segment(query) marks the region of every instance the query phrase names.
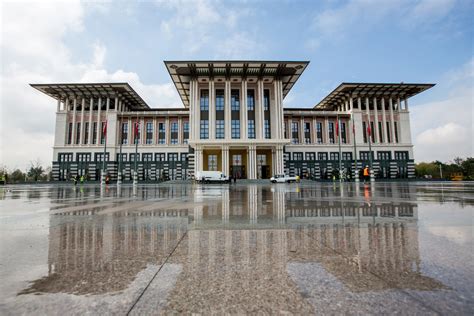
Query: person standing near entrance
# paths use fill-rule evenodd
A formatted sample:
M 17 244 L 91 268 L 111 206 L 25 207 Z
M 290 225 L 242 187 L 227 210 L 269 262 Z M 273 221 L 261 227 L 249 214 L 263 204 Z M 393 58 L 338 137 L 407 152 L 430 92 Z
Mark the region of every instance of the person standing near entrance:
M 364 182 L 366 181 L 370 181 L 370 171 L 368 166 L 366 165 L 363 171 L 364 181 Z

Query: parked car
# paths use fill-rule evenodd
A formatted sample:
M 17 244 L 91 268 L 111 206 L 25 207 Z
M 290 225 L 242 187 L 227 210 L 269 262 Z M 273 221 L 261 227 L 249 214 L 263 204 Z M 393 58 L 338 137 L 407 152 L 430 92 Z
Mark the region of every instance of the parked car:
M 298 182 L 300 181 L 300 177 L 298 176 L 292 176 L 281 174 L 280 175 L 276 175 L 270 178 L 270 181 L 273 183 L 285 183 Z
M 220 171 L 199 171 L 201 172 L 197 172 L 195 178 L 196 182 L 201 183 L 209 183 L 213 182 L 220 183 L 229 183 L 231 179 Z

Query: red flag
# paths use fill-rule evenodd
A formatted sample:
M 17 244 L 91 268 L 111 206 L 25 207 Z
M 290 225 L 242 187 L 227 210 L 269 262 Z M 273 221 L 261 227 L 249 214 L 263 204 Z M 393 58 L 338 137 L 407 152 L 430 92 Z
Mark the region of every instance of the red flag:
M 336 123 L 336 137 L 340 136 L 339 135 L 339 120 L 337 120 Z
M 104 137 L 105 137 L 107 133 L 107 121 L 105 121 L 103 127 L 103 132 L 102 130 Z
M 371 136 L 371 132 L 370 121 L 367 125 L 367 130 L 368 136 Z
M 139 122 L 137 122 L 139 121 L 135 122 L 134 133 L 135 138 L 139 137 L 138 136 L 139 128 Z

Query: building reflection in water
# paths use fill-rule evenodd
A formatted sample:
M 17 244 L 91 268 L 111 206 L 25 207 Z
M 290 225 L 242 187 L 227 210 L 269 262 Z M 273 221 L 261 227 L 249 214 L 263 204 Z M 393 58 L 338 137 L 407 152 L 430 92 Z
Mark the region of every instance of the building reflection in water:
M 194 292 L 194 299 L 201 297 L 211 304 L 222 304 L 222 292 L 229 292 L 241 287 L 247 288 L 246 296 L 257 295 L 280 288 L 295 294 L 295 283 L 288 277 L 287 264 L 294 262 L 306 263 L 317 262 L 355 292 L 399 288 L 426 290 L 442 288 L 442 284 L 421 274 L 415 194 L 408 186 L 393 185 L 378 190 L 365 186 L 358 188 L 350 184 L 341 186 L 304 187 L 251 185 L 245 186 L 185 186 L 181 187 L 139 188 L 138 199 L 111 200 L 109 205 L 78 203 L 70 207 L 56 209 L 50 218 L 49 273 L 45 278 L 35 281 L 20 294 L 39 292 L 62 292 L 80 294 L 96 294 L 124 290 L 149 263 L 160 264 L 177 247 L 168 262 L 183 265 L 181 274 L 169 298 L 170 306 L 179 305 L 179 299 Z M 375 275 L 389 277 L 393 282 L 367 282 L 368 277 Z M 120 197 L 133 197 L 131 187 L 122 187 Z M 57 192 L 56 200 L 67 199 L 71 195 Z

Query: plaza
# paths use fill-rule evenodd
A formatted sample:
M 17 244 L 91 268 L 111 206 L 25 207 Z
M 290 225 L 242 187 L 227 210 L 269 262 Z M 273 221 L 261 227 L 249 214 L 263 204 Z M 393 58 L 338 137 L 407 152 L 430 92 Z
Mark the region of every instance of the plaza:
M 246 61 L 225 60 L 221 61 L 164 61 L 165 66 L 182 102 L 182 107 L 170 108 L 150 107 L 127 82 L 79 83 L 36 83 L 31 86 L 57 101 L 52 167 L 52 176 L 54 181 L 64 181 L 83 176 L 90 180 L 100 181 L 103 171 L 113 181 L 127 181 L 156 182 L 162 180 L 189 180 L 199 171 L 220 171 L 227 175 L 241 179 L 267 179 L 274 175 L 283 173 L 318 180 L 331 179 L 335 173 L 343 172 L 348 178 L 358 179 L 364 166 L 370 167 L 372 178 L 385 179 L 415 178 L 408 99 L 435 86 L 428 83 L 377 83 L 343 82 L 319 102 L 299 107 L 284 107 L 284 100 L 309 65 L 309 61 Z
M 0 313 L 4 315 L 23 314 L 63 315 L 68 314 L 222 314 L 226 313 L 363 314 L 397 313 L 410 314 L 471 314 L 474 309 L 474 268 L 472 264 L 474 187 L 471 183 L 377 182 L 371 184 L 303 182 L 296 184 L 271 184 L 266 181 L 241 180 L 235 185 L 199 185 L 184 181 L 142 185 L 103 186 L 92 184 L 74 186 L 67 184 L 8 186 L 0 189 L 1 228 L 2 236 L 0 262 L 1 266 Z

